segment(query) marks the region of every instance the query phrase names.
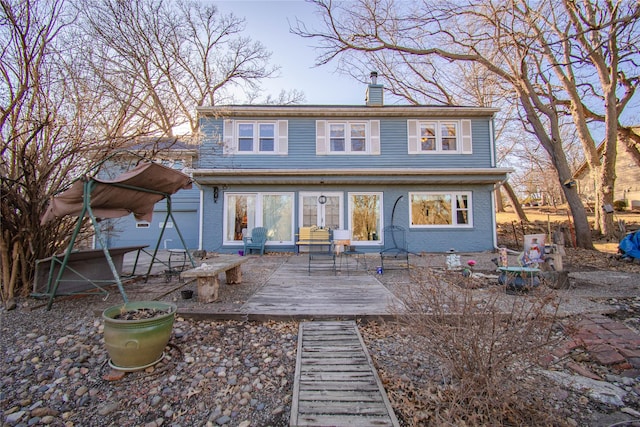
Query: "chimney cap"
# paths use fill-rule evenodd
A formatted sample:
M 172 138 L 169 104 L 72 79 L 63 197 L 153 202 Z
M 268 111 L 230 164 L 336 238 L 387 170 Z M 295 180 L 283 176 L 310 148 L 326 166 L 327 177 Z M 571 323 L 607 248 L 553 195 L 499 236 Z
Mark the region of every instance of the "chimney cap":
M 378 72 L 377 71 L 373 71 L 370 73 L 371 83 L 371 84 L 376 85 L 377 83 Z

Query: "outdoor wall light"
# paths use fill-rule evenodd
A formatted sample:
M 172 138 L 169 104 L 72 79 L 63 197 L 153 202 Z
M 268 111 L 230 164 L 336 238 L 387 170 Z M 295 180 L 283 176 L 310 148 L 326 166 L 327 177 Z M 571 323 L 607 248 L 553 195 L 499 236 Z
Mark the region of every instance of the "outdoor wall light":
M 219 196 L 219 187 L 215 186 L 214 188 L 213 186 L 213 197 L 214 203 L 217 203 Z

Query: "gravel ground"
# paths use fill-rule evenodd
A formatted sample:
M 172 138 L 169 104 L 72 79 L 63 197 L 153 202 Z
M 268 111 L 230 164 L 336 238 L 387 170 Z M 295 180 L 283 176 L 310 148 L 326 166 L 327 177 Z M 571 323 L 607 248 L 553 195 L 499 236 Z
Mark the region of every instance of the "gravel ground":
M 3 426 L 51 425 L 56 426 L 287 426 L 289 421 L 296 352 L 298 324 L 293 322 L 196 321 L 177 317 L 166 358 L 159 364 L 144 371 L 117 375 L 109 368 L 102 337 L 103 323 L 96 313 L 122 300 L 116 291 L 105 300 L 97 296 L 78 298 L 58 298 L 49 312 L 42 307 L 42 300 L 18 299 L 18 309 L 0 312 L 0 420 Z M 379 366 L 386 373 L 388 382 L 398 378 L 426 386 L 427 377 L 414 368 L 421 352 L 418 344 L 401 336 L 381 335 L 377 325 L 362 325 L 361 330 Z M 243 271 L 243 286 L 221 286 L 220 311 L 234 311 L 258 288 L 284 259 L 278 256 L 254 257 Z M 594 413 L 609 414 L 611 409 L 592 405 L 582 398 L 554 388 L 554 398 L 563 409 L 570 425 L 609 425 L 587 423 L 595 417 Z M 163 300 L 174 301 L 182 308 L 194 307 L 197 302 L 180 299 L 180 289 L 194 289 L 192 284 L 182 285 L 176 280 L 165 284 L 163 276 L 157 276 L 155 294 L 164 290 Z M 379 277 L 394 293 L 406 290 L 406 275 L 390 272 Z M 476 269 L 490 273 L 493 254 L 471 254 L 478 262 Z M 134 284 L 127 288 L 131 300 L 142 300 L 147 296 L 143 284 Z M 442 258 L 420 258 L 425 264 L 442 265 Z M 607 304 L 618 304 L 623 296 L 615 295 L 612 303 L 608 295 L 600 295 Z M 636 397 L 637 382 L 633 379 L 627 386 Z

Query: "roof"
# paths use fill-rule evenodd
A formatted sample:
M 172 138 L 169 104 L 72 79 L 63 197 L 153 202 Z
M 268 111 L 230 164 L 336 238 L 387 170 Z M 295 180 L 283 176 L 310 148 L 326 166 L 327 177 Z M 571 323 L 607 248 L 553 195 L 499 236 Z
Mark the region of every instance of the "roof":
M 254 116 L 269 117 L 314 117 L 320 115 L 324 117 L 343 117 L 347 116 L 358 117 L 399 117 L 422 116 L 463 117 L 492 117 L 500 109 L 481 107 L 446 106 L 404 105 L 372 106 L 323 105 L 219 105 L 221 106 L 197 107 L 198 115 L 224 117 L 228 116 L 239 117 L 250 117 Z
M 573 174 L 573 178 L 578 179 L 589 169 L 588 161 L 583 161 L 578 167 Z M 597 154 L 602 157 L 605 146 L 604 140 L 597 146 Z M 635 133 L 636 135 L 640 136 L 640 126 L 634 126 L 630 128 L 631 132 Z M 620 141 L 618 138 L 617 142 L 619 143 Z

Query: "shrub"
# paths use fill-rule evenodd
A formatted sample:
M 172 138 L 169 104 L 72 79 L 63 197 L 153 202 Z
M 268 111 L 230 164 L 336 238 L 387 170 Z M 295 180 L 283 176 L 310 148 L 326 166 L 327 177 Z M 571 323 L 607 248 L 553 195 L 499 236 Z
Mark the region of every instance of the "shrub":
M 400 407 L 401 417 L 409 425 L 563 425 L 542 393 L 544 389 L 535 370 L 543 356 L 548 354 L 553 345 L 552 334 L 557 306 L 557 300 L 552 293 L 542 286 L 527 296 L 507 296 L 503 287 L 497 286 L 486 289 L 477 289 L 471 278 L 464 278 L 458 273 L 444 273 L 439 275 L 428 269 L 414 270 L 412 281 L 403 300 L 410 313 L 397 315 L 396 338 L 404 334 L 424 353 L 422 364 L 430 364 L 432 371 L 437 371 L 441 381 L 413 387 L 405 381 L 395 386 L 390 384 L 390 398 Z

